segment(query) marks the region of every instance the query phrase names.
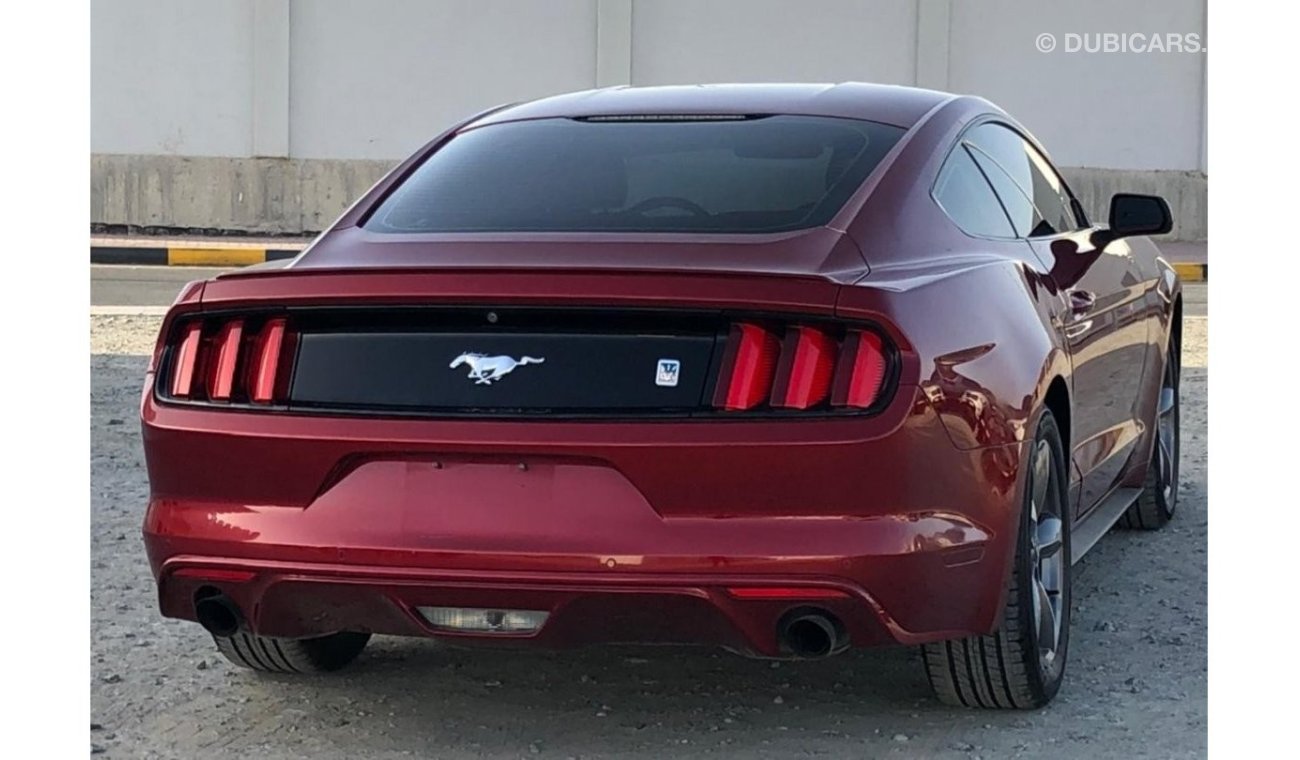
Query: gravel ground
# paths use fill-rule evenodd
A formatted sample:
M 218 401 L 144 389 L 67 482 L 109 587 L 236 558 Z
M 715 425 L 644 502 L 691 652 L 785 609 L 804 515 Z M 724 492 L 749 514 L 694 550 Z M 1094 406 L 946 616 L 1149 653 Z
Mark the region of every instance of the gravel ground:
M 1068 680 L 1052 707 L 1033 713 L 999 713 L 947 709 L 930 700 L 916 653 L 906 649 L 857 651 L 819 662 L 773 664 L 704 649 L 605 647 L 555 653 L 460 650 L 424 640 L 376 637 L 358 663 L 338 675 L 316 678 L 262 677 L 226 663 L 198 625 L 160 618 L 139 534 L 147 489 L 136 418 L 142 375 L 158 324 L 157 317 L 92 317 L 92 752 L 119 758 L 283 758 L 517 757 L 879 756 L 956 758 L 1024 756 L 1185 758 L 1206 752 L 1207 651 L 1206 568 L 1206 320 L 1188 319 L 1184 362 L 1182 493 L 1178 516 L 1162 533 L 1112 532 L 1076 568 L 1074 624 Z

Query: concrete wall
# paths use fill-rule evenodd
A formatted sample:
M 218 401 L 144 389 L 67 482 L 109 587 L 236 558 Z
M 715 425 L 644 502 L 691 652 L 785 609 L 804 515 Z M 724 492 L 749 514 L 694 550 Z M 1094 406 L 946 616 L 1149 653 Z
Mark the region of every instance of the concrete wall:
M 703 3 L 690 0 L 653 0 L 634 3 L 631 45 L 632 83 L 640 85 L 678 84 L 700 82 L 831 82 L 852 79 L 898 84 L 915 84 L 917 0 L 820 0 L 816 2 L 792 2 L 788 0 L 712 0 Z
M 957 2 L 952 5 L 950 61 L 948 90 L 980 95 L 998 104 L 1026 125 L 1062 165 L 1142 170 L 1204 170 L 1204 83 L 1206 55 L 1182 53 L 1040 53 L 1033 44 L 1038 33 L 1052 33 L 1063 47 L 1065 33 L 1092 34 L 1118 31 L 1151 32 L 1205 32 L 1205 3 L 1177 0 L 1137 3 L 1127 0 L 1090 0 L 1086 3 L 981 0 L 975 3 Z
M 447 125 L 494 105 L 595 86 L 596 0 L 551 0 L 547 2 L 387 0 L 360 3 L 296 0 L 290 4 L 290 147 L 293 158 L 397 159 L 405 157 Z
M 251 156 L 252 82 L 252 0 L 205 2 L 193 0 L 97 0 L 91 4 L 91 148 L 93 153 Z
M 453 121 L 491 105 L 595 86 L 730 81 L 878 81 L 984 95 L 1014 114 L 1043 141 L 1094 215 L 1103 215 L 1109 195 L 1119 188 L 1167 195 L 1177 216 L 1176 238 L 1205 238 L 1205 54 L 1195 53 L 1098 53 L 1038 52 L 1037 36 L 1123 32 L 1205 34 L 1205 0 L 1099 0 L 1085 4 L 1054 0 L 708 0 L 370 0 L 96 0 L 92 4 L 92 221 L 100 224 L 295 233 L 321 229 L 389 167 Z

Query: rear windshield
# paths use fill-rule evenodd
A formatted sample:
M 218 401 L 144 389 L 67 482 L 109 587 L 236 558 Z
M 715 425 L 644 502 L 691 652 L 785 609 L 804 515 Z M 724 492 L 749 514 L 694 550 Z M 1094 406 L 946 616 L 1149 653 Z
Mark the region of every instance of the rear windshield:
M 716 232 L 745 233 L 782 231 L 826 225 L 904 132 L 902 128 L 852 119 L 781 115 L 760 117 L 716 118 L 615 117 L 583 120 L 560 118 L 505 123 L 478 128 L 457 136 L 433 154 L 379 206 L 364 225 L 368 230 L 391 233 L 556 231 Z

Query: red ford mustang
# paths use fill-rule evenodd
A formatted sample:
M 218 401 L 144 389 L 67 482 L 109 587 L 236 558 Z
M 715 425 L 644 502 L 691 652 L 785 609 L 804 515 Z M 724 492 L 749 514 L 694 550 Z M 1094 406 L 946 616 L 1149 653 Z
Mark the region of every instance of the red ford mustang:
M 187 286 L 165 319 L 148 375 L 141 416 L 152 493 L 143 530 L 164 616 L 199 621 L 232 661 L 262 671 L 334 670 L 357 657 L 372 633 L 545 646 L 614 641 L 705 643 L 760 657 L 812 658 L 876 644 L 921 645 L 927 674 L 940 700 L 977 707 L 1028 708 L 1046 704 L 1060 688 L 1069 644 L 1071 566 L 1114 524 L 1156 529 L 1172 517 L 1177 493 L 1180 282 L 1146 235 L 1170 231 L 1169 207 L 1157 196 L 1115 195 L 1105 226 L 1091 220 L 1036 141 L 1009 116 L 982 99 L 907 88 L 847 84 L 621 88 L 560 96 L 482 113 L 439 136 L 391 172 L 286 268 L 237 272 Z

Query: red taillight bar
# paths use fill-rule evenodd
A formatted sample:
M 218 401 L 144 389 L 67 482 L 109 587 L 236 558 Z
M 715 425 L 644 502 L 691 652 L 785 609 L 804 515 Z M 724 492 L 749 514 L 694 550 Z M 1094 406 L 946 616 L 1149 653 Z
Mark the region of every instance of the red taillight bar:
M 250 400 L 256 403 L 271 403 L 275 398 L 276 380 L 284 338 L 285 322 L 283 318 L 268 320 L 263 328 L 257 342 L 257 349 L 253 359 L 253 372 L 249 392 Z
M 805 409 L 819 404 L 826 400 L 830 390 L 838 349 L 837 342 L 824 332 L 807 326 L 792 326 L 787 331 L 779 362 L 770 405 L 777 408 Z
M 786 327 L 783 340 L 778 340 L 773 331 L 753 323 L 739 322 L 733 324 L 727 340 L 713 402 L 714 407 L 727 411 L 746 411 L 760 407 L 764 401 L 774 410 L 870 409 L 877 405 L 886 384 L 889 362 L 885 340 L 878 332 L 866 328 L 792 324 Z
M 727 411 L 751 410 L 769 396 L 780 347 L 780 342 L 774 334 L 756 325 L 748 323 L 737 323 L 732 326 L 714 400 L 714 406 Z
M 846 337 L 838 374 L 831 396 L 831 404 L 835 406 L 846 406 L 864 409 L 874 406 L 883 388 L 888 363 L 882 338 L 875 332 L 864 330 L 852 330 Z
M 250 402 L 268 404 L 285 396 L 291 374 L 288 367 L 281 368 L 281 356 L 291 356 L 296 335 L 287 329 L 285 317 L 274 317 L 263 321 L 259 330 L 257 318 L 209 317 L 205 319 L 196 318 L 181 324 L 177 329 L 177 338 L 169 342 L 171 353 L 166 376 L 159 381 L 170 397 L 199 402 Z
M 243 331 L 243 320 L 234 320 L 223 325 L 215 342 L 216 360 L 213 364 L 213 370 L 208 393 L 210 399 L 226 401 L 230 399 L 234 388 L 235 375 Z
M 173 371 L 170 391 L 172 395 L 182 399 L 190 396 L 193 390 L 194 380 L 202 336 L 202 324 L 197 322 L 186 325 L 176 351 L 176 358 Z

